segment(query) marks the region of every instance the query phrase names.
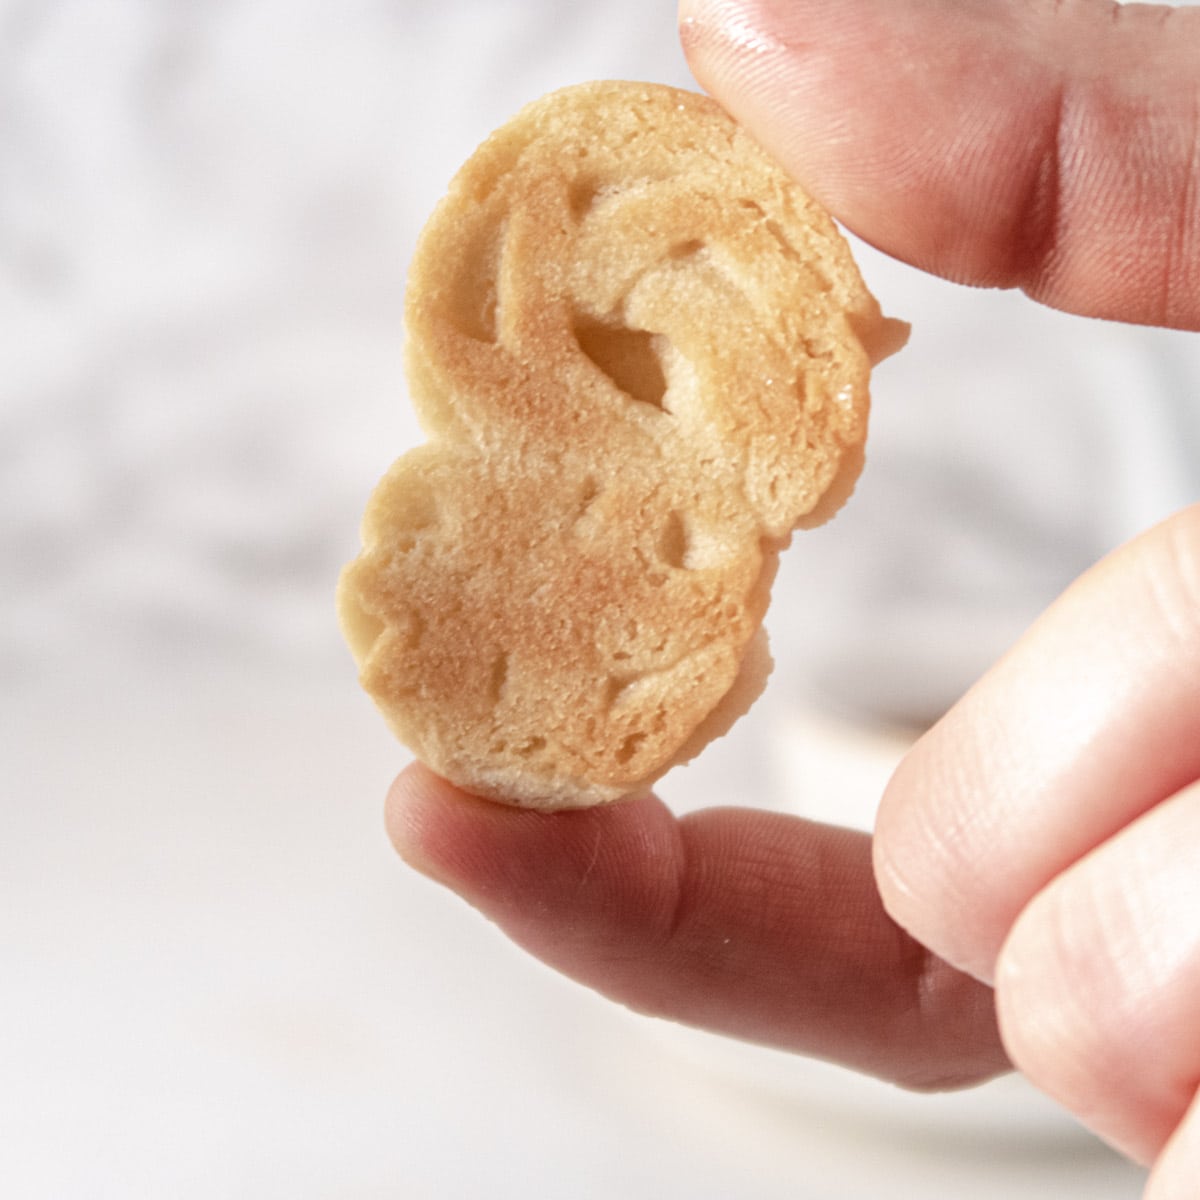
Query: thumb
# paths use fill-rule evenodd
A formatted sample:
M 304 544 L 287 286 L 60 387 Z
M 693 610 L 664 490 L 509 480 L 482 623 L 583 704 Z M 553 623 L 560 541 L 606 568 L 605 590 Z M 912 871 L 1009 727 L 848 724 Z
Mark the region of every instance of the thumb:
M 918 267 L 963 283 L 1022 288 L 1037 300 L 1078 314 L 1200 329 L 1200 10 L 1116 4 L 1100 0 L 680 0 L 682 40 L 695 76 L 840 220 L 865 240 Z

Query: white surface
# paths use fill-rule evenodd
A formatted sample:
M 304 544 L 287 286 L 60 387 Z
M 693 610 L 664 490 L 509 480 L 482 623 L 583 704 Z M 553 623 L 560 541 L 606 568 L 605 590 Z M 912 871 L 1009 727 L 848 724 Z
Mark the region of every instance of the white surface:
M 379 796 L 398 758 L 347 681 L 194 667 L 131 682 L 109 703 L 113 674 L 27 686 L 0 707 L 8 774 L 16 777 L 1 850 L 4 985 L 0 992 L 0 1178 L 5 1194 L 25 1198 L 175 1198 L 600 1197 L 921 1199 L 953 1195 L 1134 1200 L 1140 1177 L 1012 1078 L 963 1096 L 915 1098 L 847 1073 L 637 1018 L 605 1003 L 521 956 L 460 902 L 398 867 L 380 831 Z
M 403 268 L 421 221 L 463 156 L 522 101 L 577 78 L 625 75 L 687 83 L 667 0 L 571 5 L 525 0 L 227 0 L 223 3 L 31 0 L 0 5 L 0 548 L 0 754 L 5 782 L 0 848 L 0 1194 L 24 1197 L 672 1197 L 1039 1197 L 1133 1200 L 1141 1178 L 1013 1080 L 963 1097 L 913 1098 L 839 1072 L 631 1017 L 525 959 L 461 903 L 401 868 L 380 829 L 381 794 L 403 757 L 361 695 L 333 624 L 330 594 L 373 480 L 417 435 L 405 405 L 399 358 Z M 863 267 L 889 310 L 915 321 L 912 348 L 881 372 L 869 468 L 857 497 L 832 529 L 799 539 L 784 568 L 771 624 L 780 670 L 764 705 L 728 740 L 664 788 L 679 807 L 734 798 L 867 824 L 892 745 L 831 721 L 832 712 L 917 722 L 949 701 L 1081 565 L 1197 493 L 1197 343 L 1186 336 L 1108 327 L 1041 311 L 1018 297 L 961 291 L 863 252 Z

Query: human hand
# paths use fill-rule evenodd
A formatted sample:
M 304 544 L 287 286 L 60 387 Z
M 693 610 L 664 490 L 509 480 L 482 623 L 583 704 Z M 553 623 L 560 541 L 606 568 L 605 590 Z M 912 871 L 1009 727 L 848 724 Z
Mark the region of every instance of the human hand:
M 1200 1172 L 1200 750 L 1200 509 L 1191 509 L 1137 540 L 1084 577 L 910 754 L 887 790 L 873 848 L 866 837 L 752 809 L 714 809 L 677 820 L 652 798 L 557 817 L 502 808 L 463 796 L 418 766 L 403 774 L 389 797 L 389 829 L 404 857 L 462 893 L 530 951 L 568 974 L 639 1010 L 836 1061 L 921 1088 L 974 1082 L 1014 1063 L 1104 1137 L 1154 1168 L 1151 1200 L 1182 1200 Z M 963 282 L 1022 288 L 1037 300 L 1079 313 L 1190 328 L 1200 327 L 1200 71 L 1200 13 L 1087 2 L 974 0 L 693 0 L 682 5 L 684 38 L 696 75 L 833 213 L 866 239 L 920 267 Z

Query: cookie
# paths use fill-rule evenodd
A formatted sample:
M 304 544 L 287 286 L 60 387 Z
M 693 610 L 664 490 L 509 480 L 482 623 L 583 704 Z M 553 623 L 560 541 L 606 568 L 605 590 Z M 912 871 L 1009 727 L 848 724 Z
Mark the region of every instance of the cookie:
M 655 85 L 603 81 L 569 88 L 535 101 L 487 140 L 461 169 L 422 234 L 408 278 L 406 363 L 412 399 L 429 440 L 397 460 L 370 498 L 362 526 L 363 551 L 339 580 L 338 614 L 364 684 L 399 738 L 422 760 L 467 791 L 506 802 L 543 808 L 582 806 L 636 794 L 729 727 L 761 691 L 770 665 L 761 626 L 778 557 L 795 529 L 821 523 L 848 497 L 863 462 L 870 366 L 903 343 L 908 327 L 882 317 L 832 220 L 713 101 L 697 94 Z

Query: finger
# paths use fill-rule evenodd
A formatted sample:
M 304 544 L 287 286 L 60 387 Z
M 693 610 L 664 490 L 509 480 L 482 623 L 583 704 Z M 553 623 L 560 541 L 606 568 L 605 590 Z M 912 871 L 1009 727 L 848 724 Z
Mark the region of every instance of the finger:
M 1146 814 L 1051 882 L 1021 913 L 997 963 L 997 1002 L 1004 1041 L 1015 1064 L 1032 1080 L 1118 1148 L 1145 1164 L 1153 1160 L 1184 1116 L 1200 1084 L 1200 888 L 1200 785 L 1194 785 Z
M 1155 1164 L 1143 1200 L 1195 1200 L 1196 1180 L 1200 1178 L 1200 1091 L 1198 1091 L 1184 1120 L 1175 1132 Z
M 1200 505 L 1186 510 L 1114 553 L 1075 583 L 1010 652 L 908 753 L 887 787 L 877 818 L 875 852 L 877 877 L 889 911 L 913 935 L 963 969 L 989 981 L 1002 943 L 1021 909 L 1053 878 L 1152 806 L 1200 777 Z
M 954 280 L 986 286 L 1020 287 L 1047 304 L 1084 314 L 1191 328 L 1200 326 L 1200 59 L 1200 11 L 1137 5 L 1123 8 L 1103 0 L 840 0 L 681 0 L 682 36 L 694 74 L 833 214 L 861 236 L 897 257 Z
M 468 797 L 418 765 L 401 774 L 389 796 L 387 818 L 392 841 L 407 861 L 461 894 L 528 951 L 569 976 L 643 1013 L 838 1062 L 917 1088 L 948 1087 L 975 1082 L 1005 1069 L 990 990 L 932 958 L 886 918 L 872 884 L 868 840 L 860 834 L 751 810 L 715 809 L 678 820 L 653 797 L 585 810 L 548 814 L 510 808 Z

